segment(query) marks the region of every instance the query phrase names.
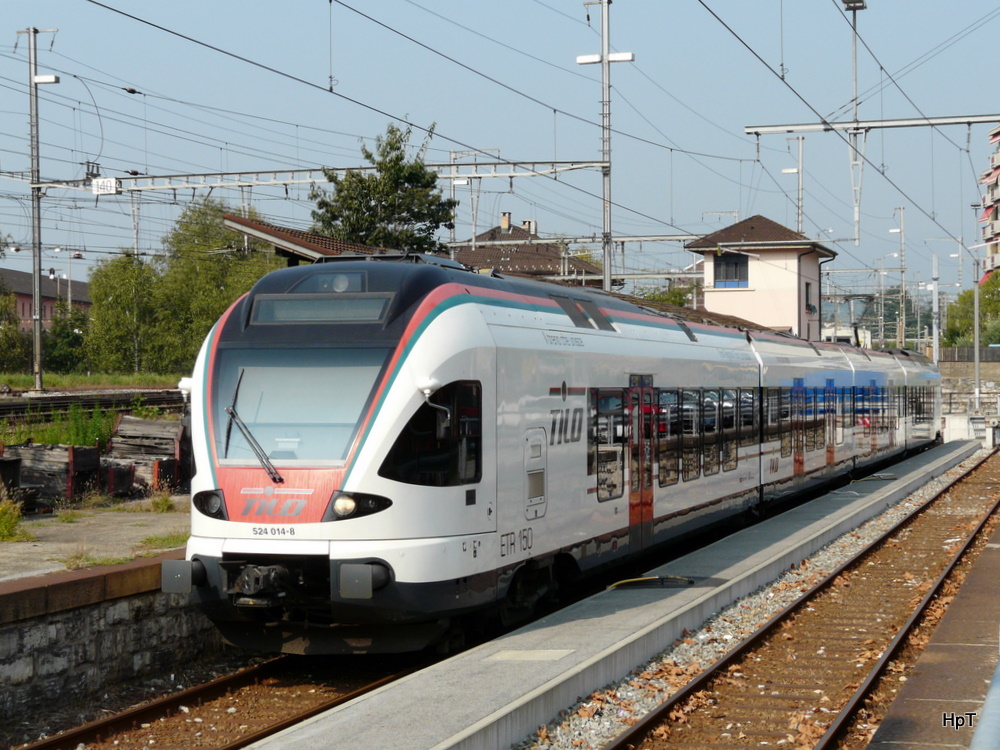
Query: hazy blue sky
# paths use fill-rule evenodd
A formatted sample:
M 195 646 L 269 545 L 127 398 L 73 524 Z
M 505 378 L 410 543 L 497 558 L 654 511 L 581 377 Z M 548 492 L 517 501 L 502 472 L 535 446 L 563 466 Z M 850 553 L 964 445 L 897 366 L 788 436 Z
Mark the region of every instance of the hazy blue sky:
M 42 179 L 82 179 L 85 161 L 98 162 L 105 176 L 123 176 L 129 169 L 151 175 L 358 165 L 360 141 L 381 134 L 390 120 L 413 123 L 415 143 L 434 125 L 427 161 L 448 162 L 451 151 L 485 150 L 511 161 L 600 159 L 600 68 L 575 64 L 576 56 L 600 52 L 600 6 L 567 0 L 384 0 L 378 3 L 302 0 L 284 3 L 187 0 L 157 3 L 122 0 L 7 0 L 0 46 L 0 233 L 23 245 L 30 241 L 28 187 L 9 176 L 28 170 L 27 35 L 16 33 L 31 26 L 59 31 L 38 35 L 39 72 L 59 74 L 61 83 L 40 87 Z M 703 234 L 757 213 L 795 228 L 796 177 L 781 170 L 796 167 L 796 146 L 783 135 L 747 137 L 745 126 L 851 119 L 853 31 L 841 0 L 618 0 L 611 7 L 611 48 L 634 53 L 636 62 L 612 65 L 613 230 L 617 234 Z M 896 265 L 900 207 L 904 207 L 908 276 L 929 279 L 931 253 L 941 256 L 943 282 L 956 280 L 955 245 L 934 239 L 960 235 L 968 246 L 980 243 L 978 177 L 989 165 L 988 125 L 876 130 L 868 136 L 863 184 L 861 245 L 836 241 L 854 236 L 847 140 L 835 133 L 808 134 L 804 142 L 804 232 L 841 253 L 833 268 Z M 990 60 L 1000 21 L 1000 6 L 965 0 L 873 0 L 858 14 L 860 119 L 992 114 L 998 112 Z M 503 210 L 517 222 L 534 219 L 542 235 L 588 235 L 601 230 L 601 174 L 591 170 L 553 178 L 481 180 L 477 204 L 477 231 L 497 224 Z M 132 244 L 133 222 L 128 195 L 96 199 L 87 192 L 50 189 L 43 204 L 43 243 L 86 250 L 72 272 L 79 278 L 89 264 Z M 308 186 L 287 189 L 212 192 L 235 206 L 245 197 L 271 222 L 305 228 L 309 225 Z M 193 191 L 143 193 L 139 207 L 139 250 L 153 253 Z M 684 265 L 689 257 L 679 246 L 645 242 L 626 246 L 626 262 L 631 269 Z M 462 186 L 457 237 L 470 237 L 473 200 Z M 9 254 L 3 265 L 29 271 L 27 253 Z M 61 260 L 46 250 L 46 268 Z M 973 269 L 967 262 L 963 280 L 968 287 Z

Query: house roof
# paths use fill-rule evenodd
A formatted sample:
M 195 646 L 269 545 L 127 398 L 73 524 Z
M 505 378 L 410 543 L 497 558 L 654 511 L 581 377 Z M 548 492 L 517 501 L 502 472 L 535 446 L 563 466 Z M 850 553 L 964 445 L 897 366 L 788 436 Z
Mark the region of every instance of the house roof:
M 474 268 L 490 268 L 502 272 L 530 275 L 561 275 L 563 246 L 548 242 L 521 227 L 504 228 L 497 226 L 476 236 L 476 242 L 503 241 L 514 241 L 519 244 L 498 246 L 492 245 L 476 246 L 474 250 L 471 244 L 455 249 L 455 260 Z M 351 243 L 325 236 L 232 215 L 223 215 L 224 225 L 233 230 L 273 245 L 279 253 L 288 257 L 310 261 L 346 253 L 376 254 L 390 251 L 385 249 Z M 579 258 L 569 257 L 567 263 L 569 274 L 601 275 L 601 269 L 595 265 Z
M 836 252 L 807 237 L 761 215 L 756 215 L 686 244 L 684 248 L 697 252 L 714 250 L 722 245 L 729 246 L 740 245 L 757 248 L 799 246 L 813 248 L 818 254 L 828 257 L 836 257 Z
M 0 268 L 0 282 L 7 291 L 20 295 L 31 297 L 33 293 L 33 274 L 5 268 Z M 59 297 L 68 297 L 68 280 L 58 279 L 50 279 L 44 271 L 40 279 L 40 290 L 43 298 L 52 299 Z M 73 303 L 91 304 L 88 282 L 77 280 L 72 283 Z
M 224 215 L 223 220 L 226 227 L 246 235 L 272 244 L 281 255 L 314 261 L 322 257 L 333 256 L 348 253 L 374 254 L 387 252 L 386 249 L 352 243 L 326 236 L 280 226 L 257 220 L 230 215 Z
M 475 236 L 476 245 L 470 244 L 455 247 L 455 260 L 474 268 L 490 268 L 501 272 L 531 275 L 563 275 L 563 261 L 564 245 L 549 242 L 522 227 L 514 226 L 505 227 L 497 226 Z M 566 260 L 566 269 L 569 275 L 575 274 L 600 276 L 602 272 L 598 266 L 578 257 L 568 256 Z M 477 243 L 499 242 L 514 243 L 499 245 L 479 244 Z

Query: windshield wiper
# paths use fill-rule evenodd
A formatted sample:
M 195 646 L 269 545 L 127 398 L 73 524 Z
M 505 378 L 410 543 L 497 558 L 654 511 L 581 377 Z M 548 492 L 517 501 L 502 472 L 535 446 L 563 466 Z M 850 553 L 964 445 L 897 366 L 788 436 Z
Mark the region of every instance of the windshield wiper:
M 254 454 L 271 479 L 275 483 L 283 483 L 283 479 L 274 466 L 259 443 L 254 437 L 247 426 L 239 416 L 234 407 L 228 406 L 224 408 L 230 418 L 231 423 L 235 423 L 237 427 L 251 448 Z
M 230 441 L 233 418 L 231 413 L 226 425 L 223 457 L 228 457 L 228 452 Z M 229 408 L 235 409 L 242 379 L 246 369 L 241 368 L 234 391 L 232 401 L 230 407 L 225 409 L 229 414 Z

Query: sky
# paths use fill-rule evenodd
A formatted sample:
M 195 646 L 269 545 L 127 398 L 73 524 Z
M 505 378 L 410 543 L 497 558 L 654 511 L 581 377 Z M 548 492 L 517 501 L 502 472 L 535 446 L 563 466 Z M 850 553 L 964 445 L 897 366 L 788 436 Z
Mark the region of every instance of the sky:
M 390 122 L 413 128 L 411 141 L 428 163 L 600 161 L 602 144 L 600 65 L 577 65 L 577 56 L 601 52 L 601 7 L 576 0 L 383 0 L 377 4 L 336 0 L 254 1 L 6 0 L 0 32 L 0 233 L 7 250 L 0 266 L 29 271 L 31 237 L 28 58 L 28 27 L 37 27 L 38 73 L 59 75 L 59 84 L 38 86 L 41 180 L 59 182 L 84 179 L 87 163 L 97 164 L 103 177 L 190 175 L 360 166 L 362 143 L 371 148 Z M 746 135 L 747 126 L 851 121 L 854 84 L 851 17 L 840 0 L 617 0 L 610 8 L 610 49 L 634 54 L 634 61 L 611 64 L 612 233 L 616 236 L 705 235 L 758 213 L 795 229 L 798 175 L 798 145 L 794 134 Z M 860 235 L 856 244 L 847 136 L 837 132 L 807 133 L 802 140 L 803 233 L 838 252 L 829 279 L 841 289 L 873 288 L 880 268 L 885 286 L 899 285 L 899 251 L 904 251 L 908 284 L 930 281 L 932 255 L 939 256 L 942 285 L 959 283 L 960 265 L 954 255 L 964 243 L 961 283 L 971 289 L 973 253 L 981 253 L 981 177 L 993 150 L 987 138 L 996 123 L 871 130 L 866 139 L 861 187 Z M 988 59 L 1000 25 L 1000 6 L 965 0 L 872 0 L 857 15 L 857 111 L 861 120 L 998 114 Z M 90 191 L 51 186 L 42 198 L 42 268 L 84 280 L 93 265 L 137 244 L 143 254 L 156 254 L 184 206 L 210 192 L 190 187 L 95 197 Z M 543 237 L 597 237 L 574 251 L 598 251 L 602 226 L 602 178 L 592 167 L 547 177 L 483 178 L 456 187 L 458 241 L 498 224 L 503 211 L 517 224 L 532 219 Z M 266 221 L 305 230 L 311 222 L 308 184 L 243 189 L 215 187 L 209 194 L 234 206 L 250 203 Z M 692 260 L 680 243 L 637 239 L 616 252 L 616 270 L 640 271 L 682 268 Z M 55 246 L 81 253 L 72 265 Z

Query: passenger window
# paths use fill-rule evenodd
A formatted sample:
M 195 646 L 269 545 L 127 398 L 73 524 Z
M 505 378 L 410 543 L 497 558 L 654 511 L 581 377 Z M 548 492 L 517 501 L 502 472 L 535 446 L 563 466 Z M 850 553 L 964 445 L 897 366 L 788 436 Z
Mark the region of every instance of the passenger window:
M 380 476 L 405 483 L 426 486 L 451 486 L 475 483 L 481 479 L 482 465 L 482 389 L 480 383 L 460 381 L 444 386 L 431 396 L 430 402 L 422 405 L 401 431 L 379 471 Z
M 719 443 L 722 426 L 720 417 L 721 407 L 719 390 L 711 389 L 703 391 L 703 410 L 702 415 L 704 451 L 702 468 L 705 475 L 712 475 L 719 472 Z
M 679 476 L 679 444 L 681 428 L 681 414 L 677 390 L 659 390 L 658 395 L 657 459 L 660 486 L 665 486 L 677 483 Z
M 699 478 L 701 474 L 702 440 L 702 395 L 699 389 L 684 389 L 681 393 L 682 459 L 682 478 L 685 482 Z
M 739 423 L 740 439 L 740 444 L 745 446 L 754 444 L 758 440 L 757 429 L 758 419 L 755 389 L 740 389 L 739 394 L 738 413 L 737 418 Z
M 603 501 L 619 497 L 624 493 L 624 450 L 626 439 L 626 415 L 624 392 L 620 389 L 589 389 L 590 407 L 590 426 L 588 432 L 588 475 L 596 475 L 598 500 Z

